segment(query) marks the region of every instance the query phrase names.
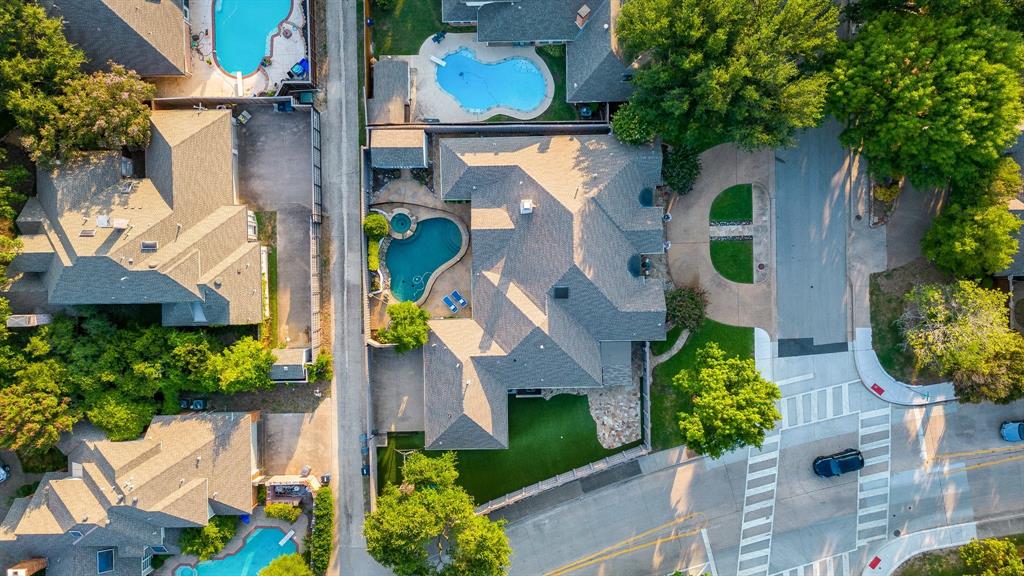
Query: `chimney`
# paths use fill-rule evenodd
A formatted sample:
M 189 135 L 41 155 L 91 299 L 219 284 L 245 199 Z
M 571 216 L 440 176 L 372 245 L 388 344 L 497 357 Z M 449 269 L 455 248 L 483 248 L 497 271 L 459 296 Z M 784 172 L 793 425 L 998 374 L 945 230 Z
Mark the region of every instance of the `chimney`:
M 583 28 L 587 22 L 591 13 L 591 10 L 587 4 L 583 4 L 580 8 L 577 13 L 576 18 L 576 23 L 579 28 Z
M 47 560 L 44 558 L 34 558 L 22 561 L 7 569 L 7 576 L 31 576 L 44 570 L 47 566 Z

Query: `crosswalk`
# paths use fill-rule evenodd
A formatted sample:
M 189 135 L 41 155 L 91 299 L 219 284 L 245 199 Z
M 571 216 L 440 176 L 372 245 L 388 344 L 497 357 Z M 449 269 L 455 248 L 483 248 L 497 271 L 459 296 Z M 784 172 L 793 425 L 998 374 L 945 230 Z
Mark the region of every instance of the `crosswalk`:
M 766 576 L 768 568 L 774 514 L 779 457 L 779 434 L 766 437 L 761 449 L 750 447 L 747 463 L 747 470 L 737 572 L 737 576 Z
M 777 429 L 781 430 L 834 418 L 851 413 L 850 406 L 850 385 L 861 385 L 859 380 L 782 398 L 776 405 L 782 415 L 782 419 L 777 425 Z
M 857 549 L 846 552 L 772 574 L 771 576 L 853 576 L 851 572 L 851 555 L 857 553 Z
M 865 467 L 858 476 L 857 537 L 857 548 L 873 541 L 886 538 L 888 530 L 890 476 L 891 426 L 891 407 L 883 408 L 859 413 L 859 445 L 865 459 Z

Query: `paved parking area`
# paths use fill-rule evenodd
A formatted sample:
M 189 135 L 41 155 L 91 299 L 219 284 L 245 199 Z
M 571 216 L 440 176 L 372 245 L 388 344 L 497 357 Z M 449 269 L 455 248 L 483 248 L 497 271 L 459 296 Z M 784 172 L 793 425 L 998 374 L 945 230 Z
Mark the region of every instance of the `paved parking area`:
M 272 106 L 263 104 L 248 104 L 240 107 L 253 115 L 245 125 L 238 127 L 239 198 L 256 211 L 277 211 L 277 249 L 278 337 L 280 346 L 286 348 L 302 348 L 310 345 L 310 223 L 312 198 L 311 129 L 309 112 L 299 111 L 288 113 L 276 112 Z
M 333 432 L 333 402 L 321 402 L 315 411 L 308 413 L 263 413 L 263 423 L 265 428 L 264 467 L 267 474 L 298 474 L 305 465 L 311 466 L 314 474 L 321 475 L 330 472 L 331 446 Z
M 373 396 L 374 426 L 381 434 L 388 432 L 412 432 L 424 430 L 424 394 L 422 349 L 417 349 L 404 353 L 397 353 L 394 348 L 383 348 L 371 347 L 369 351 L 370 389 Z
M 846 259 L 850 190 L 864 179 L 853 169 L 848 152 L 837 141 L 841 126 L 831 119 L 820 127 L 800 133 L 796 147 L 776 150 L 776 248 L 779 355 L 786 356 L 840 351 L 838 345 L 848 341 L 847 319 L 849 307 L 847 288 Z

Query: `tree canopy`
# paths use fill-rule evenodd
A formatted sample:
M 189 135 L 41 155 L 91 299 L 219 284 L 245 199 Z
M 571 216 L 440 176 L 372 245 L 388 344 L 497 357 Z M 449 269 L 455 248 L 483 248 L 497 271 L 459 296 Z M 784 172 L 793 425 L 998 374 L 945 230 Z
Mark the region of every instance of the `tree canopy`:
M 696 352 L 696 368 L 682 371 L 674 377 L 673 384 L 678 388 L 685 403 L 678 415 L 679 424 L 686 446 L 698 453 L 718 458 L 727 451 L 746 446 L 762 446 L 766 431 L 772 429 L 781 416 L 774 403 L 781 398 L 781 393 L 775 384 L 764 379 L 756 367 L 753 359 L 727 358 L 725 352 L 712 341 Z
M 69 431 L 80 416 L 72 406 L 70 397 L 60 388 L 64 369 L 53 360 L 26 365 L 15 373 L 14 382 L 0 389 L 0 445 L 8 449 L 29 452 L 41 452 L 56 444 L 61 433 Z
M 835 83 L 830 102 L 834 113 L 847 125 L 840 139 L 848 146 L 859 150 L 868 161 L 869 170 L 878 177 L 906 177 L 917 186 L 943 186 L 949 183 L 966 183 L 991 170 L 1004 150 L 1013 142 L 1024 113 L 1021 77 L 1024 72 L 1024 47 L 1020 33 L 1006 28 L 1009 17 L 1007 4 L 999 0 L 927 0 L 914 4 L 880 0 L 861 8 L 867 19 L 852 41 L 847 43 L 835 65 Z
M 1009 539 L 988 538 L 981 540 L 975 539 L 960 548 L 959 553 L 960 558 L 966 570 L 965 575 L 990 576 L 1024 576 L 1024 565 L 1018 553 L 1016 545 Z
M 1008 296 L 1001 291 L 982 288 L 976 282 L 964 280 L 945 285 L 928 284 L 915 287 L 906 295 L 907 307 L 899 321 L 905 339 L 919 366 L 929 366 L 941 375 L 952 378 L 960 401 L 977 402 L 982 400 L 1008 401 L 1021 396 L 1024 373 L 1024 337 L 1008 327 Z
M 613 117 L 614 131 L 622 137 L 627 123 L 631 129 L 625 141 L 641 141 L 656 133 L 672 145 L 688 145 L 700 150 L 720 141 L 733 141 L 747 148 L 780 146 L 791 142 L 796 130 L 817 125 L 823 116 L 829 77 L 822 64 L 837 42 L 838 11 L 830 0 L 799 0 L 756 2 L 741 0 L 631 0 L 622 6 L 615 31 L 628 59 L 636 59 L 640 65 L 633 79 L 635 90 L 627 106 L 617 113 L 628 119 Z
M 270 564 L 259 571 L 257 576 L 315 576 L 306 563 L 299 554 L 289 554 L 275 558 Z
M 420 453 L 410 454 L 402 468 L 403 482 L 401 488 L 388 483 L 379 499 L 377 509 L 367 517 L 363 528 L 368 550 L 372 557 L 399 576 L 496 576 L 505 574 L 512 550 L 503 531 L 504 521 L 494 521 L 475 514 L 472 497 L 455 483 L 458 477 L 455 454 L 449 452 L 432 459 Z M 443 553 L 435 565 L 427 546 L 436 544 Z
M 382 342 L 395 344 L 397 352 L 405 352 L 425 345 L 429 336 L 429 327 L 427 322 L 430 318 L 429 314 L 412 302 L 400 302 L 388 306 L 387 311 L 390 321 L 386 328 L 378 332 L 378 339 Z

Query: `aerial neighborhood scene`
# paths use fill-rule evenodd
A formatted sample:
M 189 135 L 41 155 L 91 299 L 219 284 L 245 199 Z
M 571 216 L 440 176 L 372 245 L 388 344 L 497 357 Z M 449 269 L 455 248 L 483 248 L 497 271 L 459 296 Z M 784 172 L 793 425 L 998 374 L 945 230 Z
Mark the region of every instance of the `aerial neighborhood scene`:
M 1024 568 L 1024 0 L 0 0 L 0 576 L 1022 576 Z

